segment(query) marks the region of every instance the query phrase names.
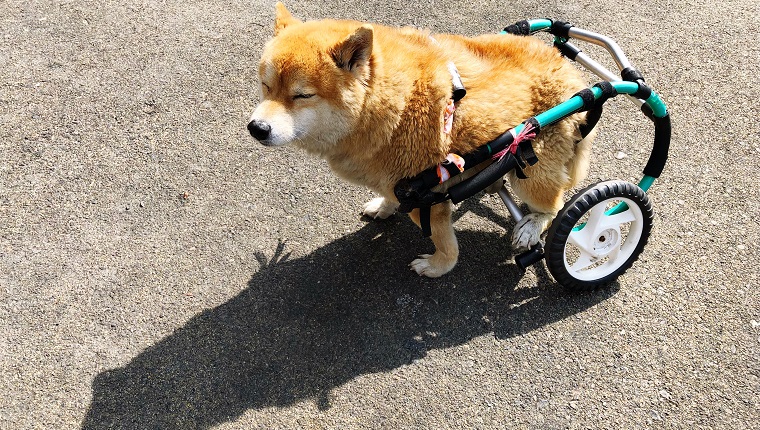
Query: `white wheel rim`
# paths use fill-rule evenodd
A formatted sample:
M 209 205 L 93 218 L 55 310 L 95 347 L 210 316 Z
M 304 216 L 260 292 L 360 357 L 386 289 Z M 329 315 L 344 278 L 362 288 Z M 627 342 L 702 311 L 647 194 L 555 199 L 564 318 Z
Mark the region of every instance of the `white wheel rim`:
M 588 218 L 584 224 L 580 222 L 575 225 L 584 225 L 579 230 L 573 229 L 568 236 L 567 242 L 564 249 L 564 266 L 570 275 L 579 280 L 586 281 L 594 281 L 609 275 L 622 266 L 632 255 L 641 239 L 644 225 L 642 212 L 638 205 L 629 199 L 616 197 L 605 200 L 593 206 L 588 212 Z M 627 204 L 627 209 L 613 215 L 606 215 L 611 203 L 623 203 Z

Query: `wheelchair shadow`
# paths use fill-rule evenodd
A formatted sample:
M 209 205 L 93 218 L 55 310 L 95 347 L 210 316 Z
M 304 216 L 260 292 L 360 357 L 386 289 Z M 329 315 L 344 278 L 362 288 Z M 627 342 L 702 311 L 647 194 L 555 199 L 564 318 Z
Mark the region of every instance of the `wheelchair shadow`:
M 374 222 L 303 257 L 290 260 L 283 243 L 269 257 L 257 255 L 260 266 L 242 293 L 221 305 L 198 314 L 173 333 L 141 353 L 125 366 L 98 374 L 93 383 L 93 399 L 82 425 L 86 429 L 115 428 L 206 428 L 233 420 L 251 408 L 283 407 L 312 398 L 320 409 L 330 408 L 329 391 L 361 375 L 393 369 L 424 357 L 429 350 L 459 345 L 481 335 L 492 334 L 500 338 L 516 336 L 555 322 L 599 303 L 617 292 L 615 288 L 580 295 L 566 293 L 545 273 L 540 273 L 536 288 L 516 288 L 522 274 L 510 261 L 512 253 L 507 240 L 496 234 L 471 231 L 457 232 L 462 248 L 462 260 L 450 275 L 436 280 L 419 278 L 405 266 L 417 255 L 432 246 L 405 217 L 394 217 L 384 222 Z

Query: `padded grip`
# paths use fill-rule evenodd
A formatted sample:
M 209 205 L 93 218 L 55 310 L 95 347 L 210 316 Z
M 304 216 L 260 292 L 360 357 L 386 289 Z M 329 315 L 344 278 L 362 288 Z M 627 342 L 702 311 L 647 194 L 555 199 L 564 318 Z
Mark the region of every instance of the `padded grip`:
M 512 154 L 508 154 L 499 161 L 494 162 L 472 178 L 449 189 L 448 192 L 453 203 L 459 203 L 464 200 L 483 190 L 493 183 L 518 166 L 517 160 Z
M 669 113 L 660 118 L 652 117 L 655 127 L 655 132 L 653 148 L 648 161 L 643 172 L 644 174 L 655 178 L 659 177 L 663 170 L 667 161 L 671 137 L 671 123 Z

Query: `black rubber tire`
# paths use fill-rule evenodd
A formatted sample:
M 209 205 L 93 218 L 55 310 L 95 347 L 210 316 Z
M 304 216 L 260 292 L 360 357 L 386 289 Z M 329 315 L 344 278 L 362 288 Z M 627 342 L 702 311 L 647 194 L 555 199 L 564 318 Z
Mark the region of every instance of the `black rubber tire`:
M 570 290 L 585 291 L 609 285 L 630 267 L 637 260 L 648 240 L 652 226 L 654 214 L 650 200 L 644 191 L 636 185 L 623 181 L 606 181 L 589 186 L 578 193 L 568 202 L 553 221 L 548 231 L 545 252 L 546 263 L 549 271 L 558 283 Z M 614 271 L 598 279 L 579 279 L 568 271 L 565 262 L 565 250 L 568 237 L 579 220 L 589 211 L 598 204 L 606 204 L 610 199 L 625 198 L 637 205 L 642 215 L 642 231 L 638 242 L 631 255 L 621 262 L 616 262 L 613 266 L 620 264 Z

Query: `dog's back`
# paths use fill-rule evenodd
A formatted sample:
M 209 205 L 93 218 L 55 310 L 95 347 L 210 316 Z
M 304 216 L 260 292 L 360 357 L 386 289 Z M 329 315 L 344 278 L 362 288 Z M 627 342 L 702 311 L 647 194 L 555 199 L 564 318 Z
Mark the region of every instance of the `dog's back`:
M 458 117 L 452 132 L 455 149 L 466 153 L 490 140 L 526 119 L 550 108 L 566 100 L 586 85 L 578 70 L 568 63 L 558 52 L 537 38 L 496 34 L 468 38 L 450 35 L 436 35 L 448 56 L 457 66 L 467 91 L 466 96 L 457 108 Z

